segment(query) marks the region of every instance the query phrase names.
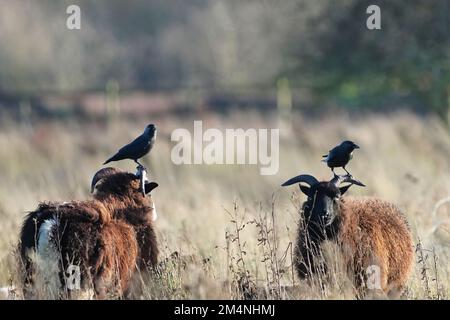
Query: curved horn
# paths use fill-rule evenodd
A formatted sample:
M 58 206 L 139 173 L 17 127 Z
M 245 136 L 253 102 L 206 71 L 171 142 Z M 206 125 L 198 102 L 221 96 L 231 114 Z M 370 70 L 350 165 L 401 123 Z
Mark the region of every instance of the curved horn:
M 145 168 L 141 165 L 140 164 L 137 168 L 137 172 L 135 175 L 139 178 L 140 182 L 140 189 L 144 197 L 145 197 L 145 183 L 148 181 L 147 176 L 147 172 Z
M 304 182 L 310 185 L 311 186 L 318 183 L 318 181 L 314 176 L 306 174 L 302 174 L 302 175 L 297 176 L 290 179 L 282 184 L 281 186 L 288 186 L 297 183 Z
M 364 187 L 367 186 L 360 181 L 355 179 L 350 175 L 345 175 L 339 176 L 341 175 L 335 175 L 331 181 L 329 182 L 335 185 L 337 187 L 342 183 L 348 182 L 349 183 Z
M 100 180 L 110 175 L 115 173 L 122 172 L 122 170 L 116 168 L 110 167 L 106 167 L 108 168 L 99 169 L 101 170 L 97 171 L 93 177 L 91 184 L 91 193 L 93 193 L 96 185 Z
M 333 178 L 330 181 L 330 183 L 335 185 L 336 187 L 340 187 L 339 186 L 342 181 L 342 180 L 341 176 L 335 174 Z

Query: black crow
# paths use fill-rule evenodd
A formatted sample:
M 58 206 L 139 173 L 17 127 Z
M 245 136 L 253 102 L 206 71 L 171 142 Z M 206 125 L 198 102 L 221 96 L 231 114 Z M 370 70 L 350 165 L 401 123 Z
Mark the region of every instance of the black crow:
M 321 157 L 323 157 L 322 161 L 327 163 L 328 167 L 332 168 L 331 169 L 334 174 L 334 167 L 342 167 L 350 176 L 350 174 L 345 167 L 352 158 L 352 154 L 354 149 L 358 149 L 360 147 L 351 141 L 345 141 L 341 143 L 341 144 L 330 150 L 328 154 Z
M 130 143 L 121 148 L 116 154 L 104 162 L 103 165 L 104 165 L 112 161 L 117 161 L 125 159 L 130 159 L 135 161 L 138 165 L 144 167 L 137 160 L 141 158 L 147 154 L 152 148 L 154 144 L 156 137 L 157 132 L 156 128 L 154 124 L 149 124 L 145 129 L 143 134 L 138 137 Z

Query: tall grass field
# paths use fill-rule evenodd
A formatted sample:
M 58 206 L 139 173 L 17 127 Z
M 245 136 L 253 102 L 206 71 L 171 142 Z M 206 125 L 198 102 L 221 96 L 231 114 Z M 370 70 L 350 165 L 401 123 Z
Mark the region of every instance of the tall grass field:
M 64 201 L 90 199 L 90 180 L 107 157 L 139 134 L 148 123 L 155 123 L 159 129 L 155 147 L 143 160 L 151 179 L 160 185 L 152 194 L 158 210 L 158 219 L 155 223 L 161 252 L 159 270 L 139 275 L 140 289 L 133 293 L 134 299 L 355 299 L 355 291 L 343 268 L 337 248 L 330 242 L 323 253 L 330 266 L 329 273 L 316 275 L 312 281 L 302 281 L 297 276 L 292 263 L 297 230 L 300 219 L 299 209 L 305 197 L 297 187 L 281 188 L 280 184 L 295 175 L 307 173 L 322 179 L 331 179 L 331 170 L 320 161 L 321 156 L 344 139 L 354 140 L 360 146 L 347 168 L 357 178 L 366 184 L 365 189 L 354 185 L 346 195 L 357 197 L 373 196 L 395 203 L 405 214 L 413 234 L 415 253 L 414 268 L 403 296 L 407 299 L 448 299 L 450 290 L 450 133 L 437 117 L 402 111 L 381 114 L 369 112 L 357 115 L 339 113 L 317 116 L 295 113 L 287 118 L 280 118 L 275 114 L 252 111 L 236 111 L 226 114 L 205 112 L 189 116 L 125 117 L 108 120 L 2 120 L 0 129 L 0 282 L 3 298 L 22 299 L 16 261 L 16 251 L 20 226 L 26 214 L 36 208 L 40 201 Z M 205 128 L 217 128 L 224 131 L 228 128 L 280 128 L 279 172 L 274 175 L 261 176 L 258 165 L 175 165 L 171 160 L 171 151 L 175 144 L 171 139 L 171 132 L 179 127 L 193 131 L 193 120 L 202 120 Z M 121 161 L 112 164 L 122 169 L 135 172 L 135 164 L 131 161 Z

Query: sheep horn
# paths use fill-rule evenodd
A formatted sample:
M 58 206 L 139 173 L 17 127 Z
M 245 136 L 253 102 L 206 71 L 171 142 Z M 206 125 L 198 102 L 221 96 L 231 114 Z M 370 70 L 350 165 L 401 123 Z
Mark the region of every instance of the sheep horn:
M 137 167 L 137 171 L 136 175 L 140 180 L 140 188 L 143 195 L 145 198 L 145 184 L 148 180 L 147 179 L 147 173 L 146 168 L 140 165 Z
M 108 168 L 99 169 L 101 170 L 97 171 L 93 177 L 91 184 L 91 193 L 93 193 L 96 185 L 100 180 L 114 173 L 123 172 L 119 169 L 111 167 L 106 167 Z
M 342 183 L 348 182 L 349 183 L 364 187 L 367 186 L 360 181 L 355 179 L 350 175 L 336 175 L 335 173 L 335 175 L 331 181 L 329 182 L 335 185 L 337 187 Z
M 311 175 L 306 174 L 302 174 L 290 179 L 282 184 L 281 186 L 288 186 L 297 183 L 305 182 L 311 186 L 318 183 L 318 180 L 314 177 Z

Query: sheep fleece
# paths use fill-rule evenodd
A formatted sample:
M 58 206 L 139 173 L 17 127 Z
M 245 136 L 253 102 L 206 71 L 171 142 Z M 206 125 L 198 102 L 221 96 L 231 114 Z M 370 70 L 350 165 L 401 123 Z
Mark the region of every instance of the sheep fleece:
M 343 198 L 341 205 L 341 221 L 338 241 L 341 245 L 348 260 L 347 265 L 357 272 L 361 272 L 361 269 L 373 264 L 380 266 L 381 288 L 386 292 L 393 290 L 401 291 L 407 280 L 411 270 L 413 259 L 413 243 L 407 222 L 402 213 L 395 205 L 379 199 L 367 198 L 360 199 L 350 198 Z

